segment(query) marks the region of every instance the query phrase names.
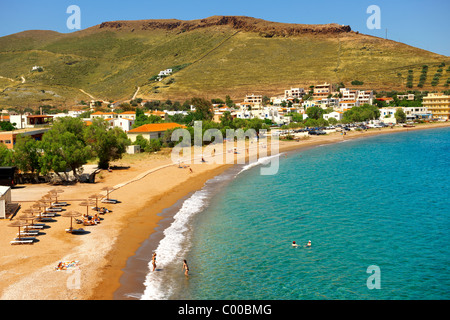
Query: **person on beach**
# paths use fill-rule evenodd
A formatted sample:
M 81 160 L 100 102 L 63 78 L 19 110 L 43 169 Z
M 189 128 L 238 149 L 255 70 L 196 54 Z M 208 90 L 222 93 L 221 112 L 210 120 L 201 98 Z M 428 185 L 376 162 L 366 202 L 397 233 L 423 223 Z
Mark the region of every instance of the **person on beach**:
M 157 270 L 156 269 L 156 253 L 153 253 L 152 258 L 153 271 Z
M 188 276 L 189 268 L 187 264 L 187 261 L 185 260 L 183 260 L 183 269 L 181 269 L 185 271 L 185 275 Z

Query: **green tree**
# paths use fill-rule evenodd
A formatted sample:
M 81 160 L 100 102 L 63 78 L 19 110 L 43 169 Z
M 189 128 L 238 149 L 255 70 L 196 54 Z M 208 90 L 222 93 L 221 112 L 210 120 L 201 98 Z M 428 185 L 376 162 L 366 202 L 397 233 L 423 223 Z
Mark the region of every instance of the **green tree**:
M 85 128 L 84 136 L 87 145 L 91 147 L 94 156 L 98 157 L 98 166 L 102 169 L 107 169 L 111 161 L 114 161 L 122 158 L 123 154 L 126 152 L 126 148 L 130 143 L 129 139 L 122 129 L 115 127 L 109 130 L 109 124 L 102 119 L 94 119 L 92 125 Z
M 92 158 L 92 151 L 90 147 L 86 145 L 83 136 L 85 125 L 80 118 L 65 117 L 55 120 L 52 128 L 44 134 L 42 139 L 41 148 L 44 152 L 42 157 L 40 157 L 41 173 L 46 174 L 52 170 L 63 180 L 65 180 L 60 173 L 66 173 L 67 169 L 72 170 L 75 178 L 79 180 L 78 170 Z
M 292 121 L 297 122 L 302 122 L 303 120 L 303 115 L 299 113 L 292 113 L 291 116 L 292 117 Z
M 315 106 L 307 108 L 306 113 L 307 114 L 309 119 L 313 119 L 317 120 L 323 116 L 321 115 L 325 112 L 324 111 L 322 108 Z
M 199 120 L 212 120 L 214 116 L 214 113 L 213 108 L 211 102 L 205 99 L 201 98 L 194 98 L 191 100 L 191 104 L 195 106 L 196 110 L 195 115 L 196 113 L 196 119 Z
M 225 104 L 230 108 L 234 108 L 235 106 L 234 102 L 233 101 L 229 95 L 226 96 Z
M 3 143 L 0 143 L 0 166 L 12 166 L 13 164 L 13 154 L 12 150 L 8 149 Z
M 229 111 L 225 111 L 221 117 L 220 116 L 220 121 L 223 127 L 231 127 L 233 123 L 233 118 L 230 112 Z
M 16 141 L 14 148 L 13 159 L 14 164 L 17 168 L 23 172 L 30 172 L 34 174 L 39 172 L 41 167 L 40 162 L 41 154 L 40 149 L 39 142 L 29 136 L 18 135 Z
M 334 126 L 335 125 L 336 125 L 338 121 L 337 120 L 336 118 L 332 117 L 331 116 L 328 120 L 329 124 Z
M 8 121 L 0 121 L 0 131 L 13 131 L 15 128 L 15 126 Z
M 402 108 L 398 108 L 394 115 L 394 118 L 395 116 L 397 122 L 400 123 L 404 123 L 406 120 L 406 115 L 403 110 Z

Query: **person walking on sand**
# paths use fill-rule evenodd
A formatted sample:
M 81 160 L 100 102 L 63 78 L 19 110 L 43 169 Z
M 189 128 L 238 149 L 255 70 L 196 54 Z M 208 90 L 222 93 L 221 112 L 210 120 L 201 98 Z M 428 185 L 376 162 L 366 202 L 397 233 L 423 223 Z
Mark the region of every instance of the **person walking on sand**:
M 153 253 L 152 258 L 153 271 L 157 270 L 156 269 L 156 253 Z
M 186 260 L 183 260 L 183 269 L 181 269 L 185 271 L 185 275 L 188 276 L 189 268 Z

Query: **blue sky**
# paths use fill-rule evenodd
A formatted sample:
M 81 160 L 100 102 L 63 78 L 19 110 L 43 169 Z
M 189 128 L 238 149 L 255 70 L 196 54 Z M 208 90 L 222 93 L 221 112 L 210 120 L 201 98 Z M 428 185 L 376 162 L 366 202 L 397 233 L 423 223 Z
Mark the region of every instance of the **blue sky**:
M 0 37 L 27 30 L 52 30 L 64 33 L 73 32 L 66 27 L 66 22 L 70 15 L 65 12 L 70 5 L 78 5 L 81 10 L 81 28 L 84 29 L 106 21 L 174 18 L 184 20 L 205 18 L 214 15 L 241 15 L 279 22 L 313 24 L 336 23 L 350 25 L 354 31 L 385 38 L 387 28 L 388 38 L 440 54 L 450 56 L 450 0 L 389 0 L 317 0 L 313 1 L 295 0 L 177 0 L 166 1 L 142 0 L 111 1 L 91 0 L 18 0 L 10 1 L 0 0 Z M 381 29 L 368 29 L 366 23 L 371 14 L 366 12 L 369 5 L 377 5 L 381 11 Z

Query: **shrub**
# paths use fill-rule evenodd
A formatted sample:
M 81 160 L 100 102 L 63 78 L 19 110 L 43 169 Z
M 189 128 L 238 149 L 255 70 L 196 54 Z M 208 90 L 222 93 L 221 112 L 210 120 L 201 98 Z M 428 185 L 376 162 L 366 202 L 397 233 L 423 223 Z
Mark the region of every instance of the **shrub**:
M 355 80 L 351 82 L 351 84 L 356 86 L 358 85 L 362 85 L 365 83 L 363 81 Z

